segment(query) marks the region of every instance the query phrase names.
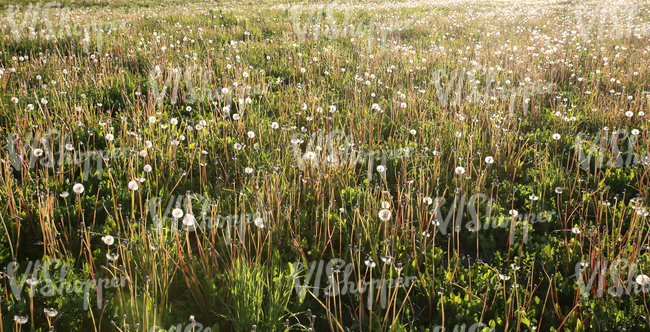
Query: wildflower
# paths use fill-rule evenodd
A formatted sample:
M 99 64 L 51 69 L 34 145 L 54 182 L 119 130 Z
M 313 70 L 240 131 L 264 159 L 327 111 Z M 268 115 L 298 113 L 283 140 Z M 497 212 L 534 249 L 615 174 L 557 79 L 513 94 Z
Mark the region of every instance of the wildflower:
M 383 257 L 384 256 L 380 257 L 383 262 L 387 264 L 391 264 L 393 261 L 393 257 L 389 256 Z
M 273 129 L 277 129 L 279 128 L 279 124 L 276 122 L 272 122 L 271 124 L 271 128 Z
M 533 194 L 534 195 L 530 195 L 529 198 L 530 199 L 533 201 L 537 201 L 539 198 L 539 197 Z
M 631 131 L 632 135 L 636 135 L 635 136 L 639 134 L 639 130 L 638 129 L 634 129 Z
M 557 187 L 556 186 L 555 191 L 557 194 L 561 194 L 563 192 L 563 188 L 561 187 Z
M 114 139 L 114 135 L 109 133 L 110 134 L 108 134 L 104 137 L 109 141 L 113 141 Z
M 329 108 L 330 113 L 331 113 L 335 112 L 337 108 L 335 107 L 337 106 L 331 105 Z
M 38 284 L 39 280 L 36 279 L 32 277 L 29 278 L 25 280 L 26 283 L 31 286 L 36 286 L 34 285 Z
M 11 100 L 14 104 L 17 104 L 19 101 L 19 99 L 15 97 L 12 97 Z
M 561 137 L 561 135 L 557 133 L 553 134 L 552 138 L 555 140 L 559 140 Z
M 485 158 L 485 162 L 488 164 L 490 164 L 494 163 L 494 158 L 490 156 L 489 156 Z
M 247 134 L 250 139 L 251 137 L 251 139 L 255 137 L 255 133 L 253 131 L 249 131 Z
M 417 130 L 411 129 L 410 132 L 411 135 L 416 135 L 417 132 L 415 131 Z
M 178 123 L 178 120 L 176 118 L 172 118 L 171 120 L 170 118 L 170 124 L 175 125 L 179 124 Z
M 400 104 L 401 109 L 402 108 L 406 108 L 407 106 L 407 104 L 403 102 Z
M 133 181 L 133 180 L 129 182 L 128 187 L 129 189 L 134 191 L 139 189 L 139 185 L 137 181 Z
M 644 274 L 642 274 L 636 277 L 636 283 L 644 287 L 650 285 L 650 277 Z
M 16 323 L 22 325 L 28 322 L 28 317 L 23 316 L 19 316 L 15 315 L 14 317 L 14 321 L 16 321 Z
M 380 166 L 376 166 L 378 167 L 376 168 L 379 173 L 382 173 L 386 171 L 386 167 L 382 165 L 378 165 Z
M 387 221 L 390 220 L 391 216 L 391 212 L 390 211 L 386 209 L 381 209 L 378 214 L 379 218 L 383 221 Z
M 69 196 L 69 193 L 67 191 L 63 191 L 60 195 L 60 197 L 65 198 Z
M 511 267 L 514 271 L 518 271 L 520 268 L 520 267 L 513 263 L 512 262 Z
M 428 205 L 431 205 L 432 203 L 432 199 L 429 197 L 425 197 L 423 200 L 424 203 Z
M 76 194 L 80 194 L 83 193 L 84 189 L 84 188 L 83 184 L 78 183 L 73 186 L 73 190 Z
M 240 150 L 242 149 L 242 145 L 240 143 L 236 143 L 235 142 L 234 147 L 236 150 Z
M 44 307 L 44 312 L 47 316 L 52 317 L 54 317 L 58 315 L 58 311 L 52 308 L 49 309 L 45 308 Z
M 184 225 L 188 227 L 194 225 L 195 221 L 196 221 L 193 215 L 188 213 L 188 214 L 185 215 L 182 222 L 183 222 Z
M 175 218 L 181 218 L 184 214 L 183 210 L 177 208 L 173 210 L 172 211 L 172 216 Z
M 511 216 L 516 218 L 518 215 L 518 211 L 517 211 L 513 209 L 509 211 L 510 216 Z
M 108 236 L 103 236 L 101 239 L 105 244 L 110 246 L 111 245 L 114 243 L 114 237 L 107 235 Z
M 578 227 L 574 227 L 573 229 L 572 227 L 572 233 L 576 234 L 580 234 L 581 232 L 579 228 Z
M 149 122 L 153 124 L 155 124 L 157 119 L 155 118 L 157 117 L 152 116 L 149 118 Z
M 240 119 L 240 115 L 238 114 L 234 114 L 233 116 L 233 120 L 234 120 L 236 121 Z
M 38 157 L 42 155 L 43 155 L 44 151 L 41 149 L 35 149 L 33 152 L 34 156 Z
M 263 228 L 265 227 L 264 222 L 264 221 L 261 217 L 257 217 L 256 219 L 255 217 L 254 224 L 259 228 Z
M 365 261 L 366 266 L 370 268 L 374 268 L 376 265 L 376 263 L 371 259 L 373 258 L 369 258 L 369 259 Z
M 41 101 L 42 104 L 46 105 L 48 102 L 49 101 L 45 98 L 42 98 Z
M 423 236 L 425 237 L 429 237 L 432 235 L 426 230 L 425 229 L 422 233 Z
M 385 209 L 389 209 L 390 207 L 390 203 L 386 201 L 383 201 L 381 204 L 382 208 Z
M 119 258 L 119 254 L 115 254 L 107 253 L 106 255 L 107 259 L 111 261 L 115 261 Z
M 502 280 L 506 281 L 510 279 L 511 277 L 507 275 L 501 274 L 499 274 L 499 278 Z
M 455 172 L 457 175 L 461 175 L 465 174 L 466 171 L 464 167 L 459 166 L 455 168 Z
M 632 111 L 628 111 L 625 113 L 625 117 L 626 115 L 629 119 L 630 118 L 633 116 L 633 112 Z
M 246 173 L 249 174 L 253 173 L 254 169 L 250 167 L 246 167 L 245 170 Z

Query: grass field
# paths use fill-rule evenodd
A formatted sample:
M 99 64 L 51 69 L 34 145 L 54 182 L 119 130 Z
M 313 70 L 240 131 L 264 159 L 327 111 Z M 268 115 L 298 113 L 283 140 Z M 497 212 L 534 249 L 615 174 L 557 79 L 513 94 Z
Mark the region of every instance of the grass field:
M 54 3 L 0 0 L 4 18 L 0 24 L 0 264 L 0 332 L 19 331 L 469 331 L 650 331 L 649 192 L 650 2 L 550 1 L 273 1 L 89 0 Z

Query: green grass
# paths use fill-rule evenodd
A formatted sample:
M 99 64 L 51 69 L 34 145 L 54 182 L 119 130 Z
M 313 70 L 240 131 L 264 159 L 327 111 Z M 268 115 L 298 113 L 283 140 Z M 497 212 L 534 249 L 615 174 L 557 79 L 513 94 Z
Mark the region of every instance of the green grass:
M 650 185 L 648 125 L 650 68 L 648 34 L 618 38 L 615 31 L 647 22 L 649 3 L 639 2 L 630 22 L 620 7 L 614 16 L 598 3 L 576 2 L 490 3 L 333 2 L 319 12 L 314 2 L 137 1 L 62 1 L 62 9 L 50 10 L 52 21 L 34 20 L 35 36 L 30 37 L 27 20 L 18 40 L 8 19 L 0 29 L 0 156 L 3 160 L 0 175 L 0 261 L 5 268 L 18 261 L 17 280 L 3 274 L 0 331 L 149 331 L 153 327 L 202 325 L 204 331 L 432 331 L 482 323 L 497 331 L 647 331 L 648 321 L 647 291 L 639 288 L 650 267 L 647 204 Z M 64 283 L 127 277 L 125 286 L 65 292 Z M 597 22 L 585 39 L 578 32 L 577 8 Z M 28 263 L 56 258 L 62 263 L 45 271 L 27 271 Z M 553 215 L 542 222 L 512 221 L 515 210 L 519 216 Z M 28 286 L 14 286 L 32 276 L 39 281 L 31 299 Z M 579 262 L 588 263 L 582 278 L 584 290 L 574 275 Z M 23 2 L 14 22 L 21 25 L 27 2 Z M 90 35 L 69 32 L 76 27 L 91 27 Z M 609 269 L 618 258 L 635 264 Z M 597 274 L 605 261 L 608 265 L 602 281 Z M 624 130 L 625 135 L 612 140 L 612 132 Z M 68 11 L 69 19 L 63 23 L 57 16 Z M 534 90 L 535 86 L 552 85 L 552 90 Z M 253 94 L 252 87 L 264 85 L 263 92 Z M 493 94 L 483 94 L 487 82 Z M 51 318 L 43 310 L 57 309 Z M 10 2 L 0 2 L 6 13 Z

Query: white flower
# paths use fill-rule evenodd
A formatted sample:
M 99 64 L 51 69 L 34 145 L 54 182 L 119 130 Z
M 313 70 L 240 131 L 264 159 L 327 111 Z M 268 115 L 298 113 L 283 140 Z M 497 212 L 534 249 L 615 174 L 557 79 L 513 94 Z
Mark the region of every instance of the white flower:
M 175 125 L 179 124 L 178 123 L 178 120 L 175 118 L 171 118 L 170 120 L 170 124 Z
M 114 139 L 114 135 L 109 133 L 110 134 L 108 134 L 104 137 L 109 141 L 113 141 Z
M 151 172 L 152 168 L 149 164 L 148 164 L 143 167 L 143 168 L 145 172 Z
M 572 227 L 572 233 L 576 234 L 580 234 L 581 232 L 579 228 L 578 227 L 574 227 L 573 229 Z
M 529 195 L 529 199 L 533 200 L 531 201 L 536 201 L 540 198 L 539 197 L 533 194 L 534 195 Z
M 558 133 L 554 133 L 556 134 L 553 134 L 552 138 L 555 140 L 559 140 L 561 137 L 562 136 Z
M 233 116 L 233 120 L 234 120 L 236 121 L 240 119 L 240 115 L 238 114 L 234 114 Z
M 644 287 L 650 285 L 650 277 L 644 274 L 642 274 L 636 277 L 636 283 Z
M 376 265 L 376 263 L 371 259 L 373 258 L 369 258 L 369 259 L 365 261 L 366 266 L 370 268 L 374 268 Z
M 15 104 L 19 102 L 19 99 L 15 97 L 13 97 L 12 96 L 11 101 Z
M 407 104 L 402 102 L 400 105 L 401 108 L 406 108 L 407 106 Z
M 65 198 L 69 196 L 69 193 L 67 191 L 63 191 L 60 195 L 60 197 Z
M 386 171 L 386 167 L 382 165 L 378 165 L 380 166 L 377 166 L 376 170 L 380 173 L 382 173 Z
M 515 217 L 515 219 L 518 215 L 518 211 L 517 211 L 513 209 L 514 210 L 510 210 L 509 212 L 510 216 Z
M 263 228 L 265 227 L 264 222 L 264 220 L 260 217 L 258 217 L 254 219 L 254 224 L 259 228 Z
M 188 213 L 188 214 L 185 215 L 182 222 L 183 222 L 184 225 L 189 227 L 190 226 L 194 225 L 195 221 L 196 221 L 193 215 Z
M 107 235 L 108 236 L 103 236 L 101 239 L 105 244 L 110 246 L 111 245 L 114 243 L 114 237 Z
M 485 158 L 485 162 L 488 164 L 490 164 L 494 163 L 494 158 L 491 156 L 489 156 Z
M 129 189 L 134 191 L 139 189 L 139 185 L 137 181 L 132 180 L 132 181 L 129 182 L 128 187 Z
M 173 210 L 172 211 L 172 216 L 175 218 L 181 218 L 184 214 L 183 210 L 177 208 Z
M 300 69 L 301 73 L 305 73 L 306 71 L 306 69 L 304 68 L 302 68 Z
M 28 322 L 28 317 L 24 316 L 19 316 L 15 315 L 14 317 L 14 321 L 16 321 L 16 323 L 22 325 Z
M 556 186 L 555 191 L 557 194 L 561 194 L 563 192 L 563 188 L 561 187 L 557 187 Z
M 43 155 L 44 151 L 42 149 L 38 149 L 38 148 L 33 151 L 34 156 L 38 157 L 42 155 Z
M 271 128 L 276 129 L 280 128 L 279 127 L 279 124 L 276 122 L 272 122 L 271 124 Z
M 624 114 L 629 118 L 633 116 L 633 112 L 632 111 L 628 111 Z
M 242 75 L 245 79 L 246 78 L 250 76 L 249 75 L 247 72 L 243 72 Z
M 631 131 L 632 135 L 638 135 L 640 131 L 638 129 L 634 129 Z
M 222 87 L 222 92 L 223 94 L 227 94 L 229 93 L 229 89 L 224 87 L 223 89 Z
M 304 154 L 304 158 L 305 158 L 309 160 L 314 160 L 316 156 L 314 152 L 310 151 Z
M 234 147 L 236 150 L 240 150 L 242 149 L 242 145 L 240 143 L 236 143 L 235 142 Z
M 428 205 L 431 205 L 433 201 L 430 197 L 425 197 L 423 200 L 424 203 Z
M 387 221 L 390 220 L 391 216 L 391 212 L 390 211 L 386 209 L 381 209 L 378 214 L 379 218 L 383 221 Z
M 42 104 L 46 105 L 48 102 L 49 101 L 45 98 L 42 98 L 41 101 Z
M 410 132 L 411 135 L 416 135 L 417 131 L 413 129 L 411 129 Z
M 66 150 L 70 151 L 74 150 L 74 145 L 70 143 L 68 143 L 68 145 L 67 143 L 65 147 L 66 149 Z
M 249 131 L 247 134 L 250 139 L 251 137 L 251 139 L 255 137 L 255 133 L 253 131 Z
M 499 278 L 502 280 L 506 281 L 510 279 L 511 277 L 506 275 L 500 274 L 499 273 Z
M 246 167 L 245 170 L 246 173 L 249 174 L 253 173 L 254 169 L 250 167 Z
M 106 258 L 107 256 L 107 259 L 111 261 L 115 261 L 119 258 L 119 254 L 115 254 L 107 253 Z
M 52 308 L 49 309 L 45 308 L 44 311 L 45 314 L 50 317 L 54 317 L 58 315 L 58 311 Z
M 73 186 L 73 191 L 78 194 L 80 194 L 84 192 L 84 188 L 83 184 L 78 183 Z
M 157 117 L 152 116 L 149 118 L 149 122 L 153 124 L 155 124 L 157 119 L 155 118 Z
M 382 201 L 381 205 L 383 209 L 389 209 L 390 207 L 390 203 L 386 201 Z
M 461 175 L 465 174 L 466 171 L 464 167 L 459 166 L 455 168 L 455 172 L 457 175 Z
M 142 157 L 146 157 L 148 154 L 149 153 L 145 150 L 141 150 L 139 153 Z

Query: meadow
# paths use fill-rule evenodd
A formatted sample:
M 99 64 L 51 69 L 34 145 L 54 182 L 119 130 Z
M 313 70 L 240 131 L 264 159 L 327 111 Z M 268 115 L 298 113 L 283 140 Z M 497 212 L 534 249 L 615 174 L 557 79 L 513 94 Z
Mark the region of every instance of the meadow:
M 650 3 L 646 1 L 516 1 L 512 0 L 326 1 L 63 0 L 59 2 L 0 0 L 0 223 L 0 331 L 430 331 L 650 331 L 650 240 L 649 236 L 650 151 Z

